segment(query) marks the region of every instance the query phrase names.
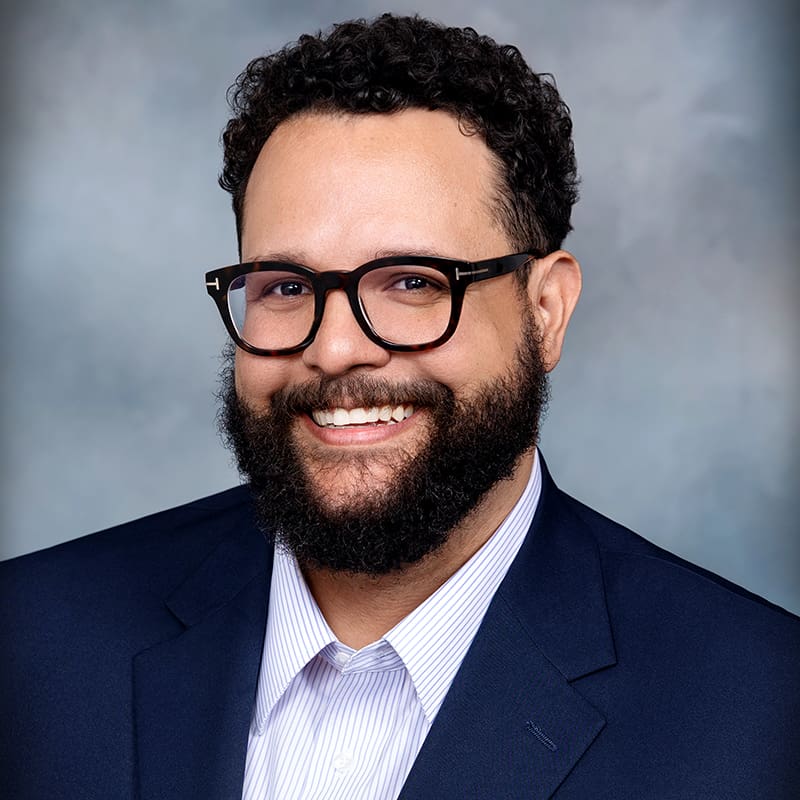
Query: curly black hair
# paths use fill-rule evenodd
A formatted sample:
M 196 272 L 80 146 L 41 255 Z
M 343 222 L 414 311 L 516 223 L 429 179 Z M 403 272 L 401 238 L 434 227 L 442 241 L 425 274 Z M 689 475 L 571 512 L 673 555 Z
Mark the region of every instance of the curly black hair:
M 420 17 L 385 14 L 373 20 L 358 19 L 334 25 L 329 31 L 304 36 L 276 53 L 253 59 L 229 89 L 228 98 L 233 114 L 223 133 L 224 162 L 219 184 L 231 194 L 240 246 L 243 202 L 249 176 L 265 141 L 280 123 L 301 112 L 391 113 L 411 107 L 447 111 L 456 117 L 464 133 L 481 135 L 501 166 L 498 206 L 499 219 L 518 250 L 541 254 L 558 249 L 570 229 L 570 211 L 579 194 L 569 109 L 560 97 L 551 75 L 533 73 L 516 47 L 500 44 L 470 28 L 446 27 Z

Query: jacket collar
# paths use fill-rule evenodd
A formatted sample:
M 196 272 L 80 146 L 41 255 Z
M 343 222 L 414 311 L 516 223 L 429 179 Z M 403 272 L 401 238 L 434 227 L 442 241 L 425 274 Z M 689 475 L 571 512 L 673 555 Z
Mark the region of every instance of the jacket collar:
M 600 555 L 595 537 L 580 514 L 581 505 L 557 489 L 542 459 L 543 480 L 542 497 L 526 541 L 500 588 L 500 594 L 529 636 L 567 680 L 571 681 L 617 662 L 606 604 Z
M 528 537 L 495 596 L 404 787 L 400 800 L 437 800 L 460 797 L 516 798 L 524 795 L 532 800 L 544 800 L 553 794 L 606 724 L 604 718 L 571 684 L 574 679 L 615 664 L 615 654 L 605 602 L 599 551 L 593 536 L 578 512 L 580 506 L 557 489 L 543 463 L 542 496 Z

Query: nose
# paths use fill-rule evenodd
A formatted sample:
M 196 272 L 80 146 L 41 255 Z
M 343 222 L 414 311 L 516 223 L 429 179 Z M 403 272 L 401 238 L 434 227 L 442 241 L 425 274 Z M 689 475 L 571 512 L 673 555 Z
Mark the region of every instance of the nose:
M 314 340 L 301 354 L 304 364 L 314 370 L 330 375 L 343 374 L 360 367 L 377 368 L 385 365 L 391 357 L 391 353 L 370 340 L 364 333 L 354 316 L 345 292 L 341 290 L 333 290 L 327 293 L 325 307 L 322 320 Z

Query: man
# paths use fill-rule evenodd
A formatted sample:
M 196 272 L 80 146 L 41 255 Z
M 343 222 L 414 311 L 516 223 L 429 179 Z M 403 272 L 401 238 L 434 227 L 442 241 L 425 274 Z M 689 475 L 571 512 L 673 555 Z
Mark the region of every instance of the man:
M 569 114 L 550 81 L 531 72 L 518 53 L 471 32 L 388 15 L 345 24 L 250 64 L 235 85 L 221 183 L 232 194 L 242 263 L 207 273 L 206 285 L 237 348 L 223 385 L 223 427 L 249 485 L 9 563 L 4 572 L 3 770 L 10 798 L 789 798 L 799 789 L 800 625 L 792 615 L 662 551 L 559 492 L 536 449 L 540 413 L 580 289 L 579 264 L 562 246 L 577 191 Z

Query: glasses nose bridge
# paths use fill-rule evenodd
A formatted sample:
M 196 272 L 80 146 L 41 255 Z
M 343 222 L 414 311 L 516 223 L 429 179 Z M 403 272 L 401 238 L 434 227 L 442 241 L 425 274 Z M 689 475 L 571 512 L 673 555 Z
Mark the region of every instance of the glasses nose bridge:
M 327 295 L 330 291 L 340 290 L 344 291 L 348 299 L 351 310 L 361 329 L 368 327 L 368 323 L 363 317 L 357 291 L 358 283 L 362 273 L 356 270 L 330 270 L 318 273 L 313 277 L 319 294 L 319 314 L 320 324 L 325 311 Z
M 355 271 L 344 271 L 330 270 L 328 271 L 316 273 L 315 278 L 317 284 L 326 296 L 329 291 L 340 289 L 349 294 L 352 292 L 351 286 L 354 287 L 358 281 Z

